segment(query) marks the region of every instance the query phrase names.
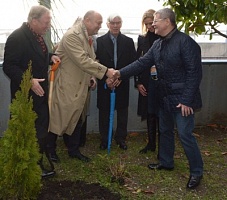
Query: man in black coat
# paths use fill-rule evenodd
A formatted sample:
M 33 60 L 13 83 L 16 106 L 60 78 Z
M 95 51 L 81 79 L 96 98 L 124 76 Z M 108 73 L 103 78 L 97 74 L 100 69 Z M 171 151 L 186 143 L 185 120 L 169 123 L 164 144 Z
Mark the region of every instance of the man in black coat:
M 54 63 L 61 60 L 57 56 L 48 53 L 47 47 L 43 38 L 43 35 L 49 30 L 51 21 L 50 10 L 43 6 L 33 6 L 30 11 L 28 17 L 27 23 L 24 22 L 21 27 L 14 31 L 8 38 L 5 45 L 5 49 L 3 67 L 4 72 L 11 80 L 10 84 L 11 92 L 11 99 L 15 98 L 15 94 L 19 89 L 23 74 L 28 68 L 28 63 L 32 60 L 32 86 L 30 91 L 33 101 L 33 108 L 37 115 L 38 116 L 35 122 L 35 126 L 37 134 L 38 143 L 40 148 L 40 153 L 44 153 L 46 150 L 46 146 L 48 131 L 49 119 L 48 96 L 48 69 L 51 59 Z M 53 171 L 46 171 L 42 166 L 42 162 L 40 161 L 40 165 L 42 169 L 42 177 L 46 178 L 54 175 L 56 173 Z
M 100 63 L 111 68 L 120 69 L 134 61 L 136 57 L 136 53 L 134 43 L 132 39 L 122 34 L 121 34 L 120 30 L 122 25 L 122 18 L 117 14 L 113 14 L 108 17 L 107 22 L 107 26 L 109 29 L 108 33 L 98 38 L 97 39 L 97 47 L 96 56 Z M 114 138 L 120 148 L 126 150 L 127 146 L 125 142 L 127 134 L 128 109 L 129 101 L 129 80 L 116 80 L 115 85 L 116 101 L 115 108 L 117 111 L 117 125 L 116 132 Z M 100 149 L 107 149 L 108 134 L 109 124 L 110 102 L 110 98 L 111 88 L 105 88 L 105 79 L 101 79 L 103 80 L 98 80 L 97 95 L 97 106 L 99 109 L 99 129 L 101 136 L 101 140 Z

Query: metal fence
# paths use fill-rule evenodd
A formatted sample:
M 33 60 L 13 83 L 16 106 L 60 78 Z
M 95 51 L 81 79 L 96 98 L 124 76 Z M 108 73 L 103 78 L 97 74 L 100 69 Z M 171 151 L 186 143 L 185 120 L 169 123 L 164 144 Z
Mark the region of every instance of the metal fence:
M 200 87 L 203 101 L 203 107 L 200 111 L 196 113 L 195 118 L 196 126 L 205 125 L 211 123 L 221 123 L 227 125 L 227 77 L 227 60 L 207 60 L 203 62 L 203 77 L 202 82 Z M 2 136 L 7 127 L 7 122 L 9 118 L 10 90 L 9 87 L 9 80 L 4 74 L 0 64 L 0 136 Z M 129 110 L 128 131 L 144 131 L 146 128 L 146 122 L 141 122 L 140 117 L 136 116 L 137 108 L 138 91 L 134 87 L 134 83 L 133 79 L 130 79 L 130 95 Z M 99 131 L 98 126 L 98 110 L 96 106 L 96 91 L 93 91 L 91 97 L 91 103 L 90 110 L 88 118 L 87 131 L 90 133 L 94 133 Z

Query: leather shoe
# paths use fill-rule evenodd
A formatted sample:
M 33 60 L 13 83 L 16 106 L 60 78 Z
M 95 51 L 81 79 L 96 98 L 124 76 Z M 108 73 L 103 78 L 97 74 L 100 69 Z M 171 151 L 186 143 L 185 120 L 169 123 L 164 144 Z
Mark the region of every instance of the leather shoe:
M 41 177 L 44 178 L 50 178 L 52 177 L 57 173 L 54 171 L 42 170 L 42 172 Z
M 92 160 L 91 159 L 87 157 L 82 154 L 80 153 L 82 152 L 78 152 L 74 154 L 70 154 L 68 155 L 72 158 L 76 158 L 84 162 L 88 162 Z
M 148 167 L 149 169 L 156 170 L 154 169 L 160 170 L 164 169 L 165 170 L 172 170 L 175 168 L 171 167 L 166 167 L 160 164 L 149 164 Z
M 203 176 L 202 175 L 200 176 L 195 176 L 191 175 L 189 178 L 189 180 L 187 184 L 187 188 L 191 189 L 195 189 L 200 183 L 200 179 L 201 180 Z
M 51 161 L 55 162 L 56 163 L 60 162 L 60 160 L 57 154 L 55 153 L 50 153 L 50 157 Z
M 140 150 L 139 153 L 143 154 L 147 153 L 148 150 L 153 151 L 155 151 L 155 147 L 150 147 L 148 144 L 147 146 Z
M 80 142 L 79 147 L 84 147 L 85 146 L 85 142 Z
M 120 141 L 122 142 L 117 142 L 117 143 L 121 149 L 126 150 L 127 150 L 127 146 L 125 142 L 126 141 Z
M 107 148 L 107 144 L 103 143 L 100 144 L 100 149 L 102 150 L 106 150 Z

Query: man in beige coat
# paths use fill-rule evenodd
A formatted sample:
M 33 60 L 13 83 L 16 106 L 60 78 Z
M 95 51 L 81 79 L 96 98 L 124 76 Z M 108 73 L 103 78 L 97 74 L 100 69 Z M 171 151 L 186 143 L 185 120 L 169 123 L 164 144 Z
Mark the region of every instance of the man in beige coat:
M 56 50 L 56 54 L 61 58 L 61 62 L 55 74 L 51 106 L 50 121 L 49 128 L 50 132 L 49 143 L 49 149 L 50 155 L 53 161 L 57 162 L 59 159 L 56 153 L 56 142 L 57 136 L 63 135 L 64 140 L 67 147 L 69 156 L 73 158 L 77 158 L 83 161 L 87 162 L 91 159 L 81 154 L 79 150 L 80 132 L 82 121 L 81 116 L 84 108 L 88 93 L 88 89 L 90 85 L 90 80 L 92 76 L 101 79 L 106 75 L 107 76 L 112 73 L 104 66 L 95 61 L 95 53 L 91 40 L 90 42 L 91 36 L 97 34 L 99 29 L 101 28 L 102 20 L 102 16 L 95 11 L 88 11 L 85 15 L 83 19 L 78 19 L 70 29 L 65 33 Z

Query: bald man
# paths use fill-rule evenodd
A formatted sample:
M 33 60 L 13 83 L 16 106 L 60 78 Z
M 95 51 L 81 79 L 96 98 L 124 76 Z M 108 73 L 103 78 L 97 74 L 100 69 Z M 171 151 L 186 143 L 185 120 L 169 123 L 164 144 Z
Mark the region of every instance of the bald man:
M 56 50 L 56 53 L 62 60 L 61 64 L 56 72 L 53 93 L 53 100 L 51 105 L 50 122 L 49 128 L 50 132 L 49 143 L 48 145 L 52 161 L 60 161 L 56 153 L 56 142 L 57 136 L 63 135 L 64 140 L 67 147 L 69 156 L 72 158 L 76 158 L 85 162 L 91 161 L 90 159 L 82 154 L 79 149 L 80 137 L 80 133 L 82 122 L 82 113 L 86 104 L 89 89 L 90 85 L 92 87 L 90 80 L 92 76 L 101 79 L 109 74 L 109 70 L 103 65 L 95 61 L 95 55 L 94 48 L 92 44 L 92 36 L 98 33 L 102 23 L 102 17 L 97 11 L 89 11 L 85 14 L 83 19 L 77 19 L 71 28 L 65 33 Z

